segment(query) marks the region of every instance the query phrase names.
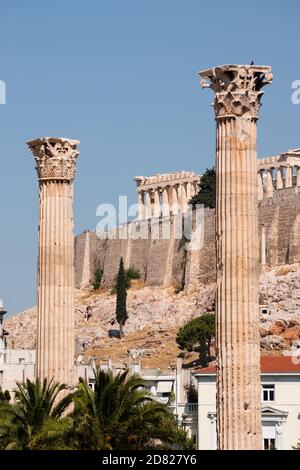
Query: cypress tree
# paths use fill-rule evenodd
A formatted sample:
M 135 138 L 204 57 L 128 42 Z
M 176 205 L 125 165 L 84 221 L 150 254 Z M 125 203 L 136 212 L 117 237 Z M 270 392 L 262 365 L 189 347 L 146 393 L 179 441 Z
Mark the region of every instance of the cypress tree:
M 119 325 L 120 331 L 120 336 L 123 337 L 123 328 L 128 318 L 126 304 L 127 297 L 126 282 L 126 277 L 124 267 L 123 259 L 121 256 L 120 262 L 116 288 L 117 292 L 116 307 L 116 318 Z

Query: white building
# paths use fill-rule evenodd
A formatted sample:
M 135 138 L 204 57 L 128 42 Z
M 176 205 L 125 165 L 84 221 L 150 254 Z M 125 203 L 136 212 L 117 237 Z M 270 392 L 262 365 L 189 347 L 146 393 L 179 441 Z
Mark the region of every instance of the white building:
M 185 386 L 193 380 L 196 387 L 196 381 L 191 374 L 191 369 L 182 369 L 182 359 L 177 359 L 177 364 L 171 368 L 163 370 L 159 368 L 153 369 L 141 369 L 140 362 L 138 358 L 133 359 L 129 356 L 128 363 L 113 363 L 111 359 L 99 366 L 104 370 L 110 370 L 115 374 L 129 368 L 131 372 L 139 374 L 144 381 L 146 389 L 152 394 L 157 401 L 167 404 L 171 412 L 176 416 L 178 423 L 184 427 L 191 437 L 196 443 L 197 435 L 197 403 L 188 403 Z M 13 396 L 13 391 L 16 387 L 16 382 L 24 382 L 28 379 L 33 380 L 35 376 L 36 350 L 7 349 L 3 341 L 2 347 L 0 347 L 0 385 L 3 390 L 8 390 Z M 94 386 L 94 379 L 93 368 L 96 364 L 91 360 L 89 364 L 82 363 L 83 356 L 79 354 L 75 366 L 75 371 L 77 380 L 81 377 L 85 379 L 92 389 Z
M 290 450 L 295 445 L 300 438 L 300 359 L 296 356 L 287 356 L 277 357 L 273 356 L 271 357 L 261 357 L 262 426 L 263 432 L 263 445 L 264 449 Z M 197 447 L 200 451 L 204 449 L 209 450 L 216 449 L 216 366 L 209 367 L 197 370 L 194 374 L 198 382 L 198 442 Z

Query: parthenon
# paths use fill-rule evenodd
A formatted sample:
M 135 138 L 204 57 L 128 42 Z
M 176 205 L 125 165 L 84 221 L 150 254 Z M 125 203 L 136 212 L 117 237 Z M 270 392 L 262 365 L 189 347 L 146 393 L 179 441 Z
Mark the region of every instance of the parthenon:
M 137 185 L 138 201 L 138 217 L 140 220 L 186 212 L 189 200 L 197 193 L 201 177 L 193 172 L 182 171 L 176 173 L 158 174 L 151 176 L 138 176 L 134 179 Z M 258 200 L 275 196 L 278 191 L 290 188 L 296 188 L 300 187 L 300 149 L 290 149 L 280 155 L 262 158 L 257 160 L 258 190 Z
M 163 174 L 158 174 L 150 177 L 140 176 L 134 177 L 137 184 L 138 200 L 138 219 L 148 219 L 154 217 L 166 216 L 180 212 L 186 212 L 189 200 L 196 193 L 201 176 L 197 175 L 192 172 L 183 172 Z

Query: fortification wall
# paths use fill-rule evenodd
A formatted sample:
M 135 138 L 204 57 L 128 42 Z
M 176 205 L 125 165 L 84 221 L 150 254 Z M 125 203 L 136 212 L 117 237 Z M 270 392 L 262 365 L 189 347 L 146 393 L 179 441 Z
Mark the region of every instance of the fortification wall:
M 215 260 L 215 211 L 211 209 L 204 209 L 204 244 L 201 250 L 189 251 L 187 242 L 184 237 L 178 240 L 171 236 L 169 239 L 161 239 L 161 220 L 157 226 L 149 221 L 136 222 L 128 226 L 135 234 L 142 230 L 148 230 L 148 239 L 142 239 L 132 236 L 120 239 L 120 232 L 116 231 L 116 239 L 98 239 L 94 232 L 86 232 L 76 237 L 75 254 L 76 287 L 85 286 L 93 280 L 95 271 L 99 266 L 103 271 L 102 286 L 108 288 L 112 286 L 118 270 L 120 258 L 122 255 L 126 268 L 131 266 L 140 271 L 141 277 L 146 285 L 167 286 L 171 285 L 188 290 L 192 290 L 200 284 L 214 283 L 216 277 Z M 259 203 L 259 215 L 260 255 L 262 261 L 262 238 L 264 227 L 266 251 L 265 256 L 267 266 L 275 266 L 300 262 L 300 195 L 295 188 L 279 190 L 276 196 L 262 199 Z M 158 239 L 151 238 L 151 231 L 160 234 Z

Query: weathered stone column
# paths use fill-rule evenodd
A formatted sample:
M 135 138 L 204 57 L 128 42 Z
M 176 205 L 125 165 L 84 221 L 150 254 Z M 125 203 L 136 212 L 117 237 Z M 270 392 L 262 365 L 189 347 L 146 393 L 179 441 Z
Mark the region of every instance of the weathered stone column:
M 70 386 L 74 384 L 75 327 L 74 320 L 74 242 L 72 206 L 73 198 L 73 182 L 76 170 L 76 159 L 79 153 L 77 149 L 78 141 L 61 138 L 40 138 L 27 143 L 35 159 L 39 183 L 39 229 L 38 252 L 38 315 L 37 353 L 36 376 L 41 379 L 46 378 L 65 383 Z
M 212 88 L 216 95 L 214 103 L 217 125 L 216 171 L 217 184 L 216 211 L 217 268 L 216 318 L 217 374 L 217 440 L 219 449 L 262 449 L 261 410 L 260 355 L 258 321 L 259 314 L 258 293 L 259 259 L 256 130 L 256 126 L 262 93 L 261 87 L 273 80 L 270 67 L 239 65 L 225 65 L 201 72 L 202 86 Z
M 160 193 L 159 189 L 155 189 L 154 192 L 154 205 L 153 216 L 157 218 L 161 217 L 160 216 L 161 211 L 160 204 Z
M 170 210 L 169 201 L 168 192 L 166 187 L 165 186 L 162 190 L 162 216 L 169 216 L 170 214 Z
M 298 165 L 297 170 L 297 185 L 299 188 L 300 184 L 300 168 Z
M 282 189 L 283 187 L 282 170 L 279 166 L 277 169 L 276 185 L 276 189 Z
M 286 168 L 285 183 L 285 187 L 288 188 L 292 187 L 292 168 L 291 166 L 287 166 Z
M 260 169 L 257 174 L 257 178 L 258 192 L 258 200 L 259 200 L 263 199 L 264 195 L 262 180 L 262 176 L 261 171 Z
M 184 184 L 181 184 L 181 192 L 180 190 L 181 197 L 180 195 L 181 211 L 183 213 L 185 213 L 187 208 L 187 202 L 186 189 Z
M 152 210 L 151 195 L 150 190 L 147 190 L 145 193 L 145 199 L 146 197 L 145 203 L 145 207 L 146 213 L 145 215 L 146 219 L 150 219 L 152 216 Z
M 269 197 L 273 197 L 274 192 L 273 179 L 273 169 L 271 168 L 267 170 L 267 181 L 266 196 Z
M 144 192 L 140 191 L 138 193 L 138 219 L 140 220 L 144 219 L 144 208 L 143 193 Z
M 173 214 L 178 214 L 178 200 L 177 189 L 175 185 L 171 187 L 171 191 L 172 195 L 171 200 L 171 209 Z

